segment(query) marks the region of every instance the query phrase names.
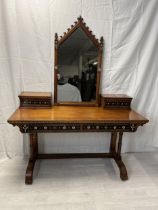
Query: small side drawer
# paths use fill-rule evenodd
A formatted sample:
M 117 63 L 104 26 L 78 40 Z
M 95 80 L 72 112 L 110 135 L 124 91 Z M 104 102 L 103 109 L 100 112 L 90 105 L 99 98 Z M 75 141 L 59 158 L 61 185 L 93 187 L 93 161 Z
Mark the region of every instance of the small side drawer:
M 106 94 L 102 95 L 102 106 L 103 108 L 116 109 L 131 109 L 131 104 L 132 98 L 126 95 L 122 94 Z
M 52 105 L 52 96 L 51 92 L 23 92 L 18 96 L 20 100 L 20 108 L 37 108 L 35 107 L 42 108 L 51 107 Z

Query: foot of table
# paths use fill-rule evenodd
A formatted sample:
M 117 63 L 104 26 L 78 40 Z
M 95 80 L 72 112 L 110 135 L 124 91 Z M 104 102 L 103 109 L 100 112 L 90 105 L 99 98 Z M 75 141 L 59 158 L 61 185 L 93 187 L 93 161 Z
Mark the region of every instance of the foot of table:
M 114 158 L 115 161 L 120 171 L 120 177 L 122 181 L 128 180 L 128 176 L 126 167 L 125 166 L 125 165 L 121 159 Z
M 118 133 L 116 132 L 112 132 L 111 134 L 111 138 L 110 151 L 108 152 L 112 153 L 113 156 L 116 163 L 118 167 L 120 172 L 120 176 L 121 180 L 126 181 L 124 180 L 128 180 L 128 176 L 126 167 L 125 166 L 125 165 L 122 160 L 121 155 L 122 140 L 123 132 L 119 132 L 119 139 L 118 137 Z
M 26 171 L 25 180 L 25 184 L 32 184 L 33 180 L 33 173 L 35 162 L 37 160 L 33 159 L 35 160 L 29 160 L 28 165 Z

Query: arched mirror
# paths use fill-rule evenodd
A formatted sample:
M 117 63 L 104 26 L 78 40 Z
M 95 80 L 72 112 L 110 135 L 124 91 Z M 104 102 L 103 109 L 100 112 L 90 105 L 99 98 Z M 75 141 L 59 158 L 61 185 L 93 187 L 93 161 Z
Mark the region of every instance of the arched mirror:
M 71 105 L 88 105 L 99 106 L 99 95 L 100 75 L 102 63 L 103 38 L 101 37 L 100 41 L 98 41 L 89 29 L 84 22 L 82 17 L 79 17 L 75 24 L 70 27 L 64 35 L 59 38 L 57 34 L 55 34 L 55 57 L 54 80 L 54 103 L 60 105 L 58 104 Z

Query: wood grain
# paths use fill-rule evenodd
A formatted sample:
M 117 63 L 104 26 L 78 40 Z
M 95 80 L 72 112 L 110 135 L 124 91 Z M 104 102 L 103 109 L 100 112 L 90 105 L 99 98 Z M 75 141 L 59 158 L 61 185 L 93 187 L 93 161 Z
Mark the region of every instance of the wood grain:
M 17 109 L 13 114 L 8 120 L 8 122 L 28 121 L 37 122 L 49 121 L 66 122 L 139 122 L 146 123 L 149 121 L 148 120 L 139 114 L 132 110 L 123 110 L 115 109 L 117 110 L 109 109 L 104 109 L 101 107 L 91 107 L 59 106 L 54 106 L 54 107 L 46 109 L 42 109 L 38 108 L 34 109 Z
M 102 94 L 102 97 L 105 98 L 131 98 L 131 99 L 133 98 L 129 96 L 124 94 Z
M 46 97 L 51 97 L 52 93 L 51 95 L 51 92 L 23 92 L 18 96 L 20 97 L 24 97 L 22 98 L 27 97 L 31 98 L 29 97 L 37 98 L 35 97 L 39 98 L 37 97 L 43 97 L 41 98 L 45 97 L 48 98 Z

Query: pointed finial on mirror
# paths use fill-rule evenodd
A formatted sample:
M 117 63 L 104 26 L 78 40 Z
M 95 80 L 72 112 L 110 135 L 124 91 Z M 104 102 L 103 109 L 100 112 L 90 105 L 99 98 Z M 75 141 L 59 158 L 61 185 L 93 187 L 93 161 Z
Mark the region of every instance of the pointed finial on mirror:
M 58 45 L 58 35 L 59 34 L 55 33 L 55 40 L 54 41 L 55 45 L 55 49 L 57 49 Z
M 103 35 L 100 39 L 100 46 L 103 47 L 103 41 L 104 43 L 103 37 Z
M 77 21 L 83 21 L 83 19 L 80 15 L 77 19 L 79 20 Z
M 100 45 L 100 41 L 98 41 L 93 33 L 90 29 L 86 24 L 81 16 L 80 16 L 76 19 L 78 20 L 74 22 L 74 24 L 69 27 L 63 35 L 64 36 L 60 36 L 60 38 L 58 38 L 57 42 L 60 44 L 66 40 L 74 31 L 76 31 L 77 28 L 82 28 L 87 35 L 98 48 Z
M 103 35 L 100 39 L 100 43 L 103 43 Z
M 58 41 L 58 35 L 59 34 L 55 33 L 55 41 Z

